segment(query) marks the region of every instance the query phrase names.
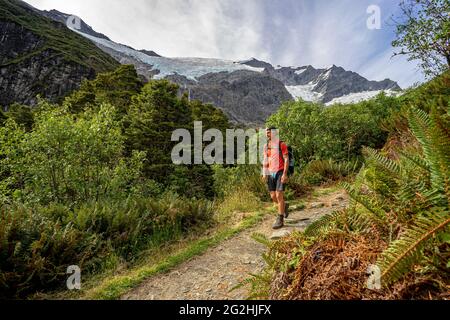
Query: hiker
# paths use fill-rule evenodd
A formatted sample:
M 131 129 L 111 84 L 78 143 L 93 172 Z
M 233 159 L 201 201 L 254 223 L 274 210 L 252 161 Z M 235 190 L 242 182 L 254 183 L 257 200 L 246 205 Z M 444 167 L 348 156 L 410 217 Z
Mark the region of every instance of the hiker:
M 265 129 L 268 142 L 264 147 L 264 156 L 262 177 L 267 184 L 270 195 L 273 201 L 278 207 L 278 215 L 276 221 L 273 226 L 273 229 L 281 229 L 284 225 L 284 219 L 288 217 L 288 205 L 285 201 L 284 197 L 285 185 L 288 181 L 289 157 L 288 146 L 283 142 L 279 140 L 277 129 L 273 127 Z

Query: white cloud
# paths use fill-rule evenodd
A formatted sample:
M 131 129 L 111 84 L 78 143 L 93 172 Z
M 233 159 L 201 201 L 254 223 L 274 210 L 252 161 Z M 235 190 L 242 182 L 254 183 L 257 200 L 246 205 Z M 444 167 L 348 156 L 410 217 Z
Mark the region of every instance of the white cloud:
M 244 1 L 238 0 L 222 1 L 200 0 L 154 0 L 150 1 L 136 0 L 126 2 L 115 0 L 108 1 L 98 0 L 61 1 L 55 0 L 31 0 L 28 2 L 39 8 L 49 9 L 53 8 L 80 16 L 97 31 L 104 33 L 114 40 L 137 48 L 153 50 L 166 56 L 185 56 L 218 57 L 229 59 L 240 59 L 257 53 L 263 57 L 268 58 L 267 54 L 261 50 L 261 31 L 264 19 L 264 13 L 257 1 Z

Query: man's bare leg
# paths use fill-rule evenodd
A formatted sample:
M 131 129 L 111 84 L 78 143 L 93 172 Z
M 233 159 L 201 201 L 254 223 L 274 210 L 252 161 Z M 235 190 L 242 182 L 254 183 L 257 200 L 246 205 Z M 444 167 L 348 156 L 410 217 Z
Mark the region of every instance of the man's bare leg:
M 275 194 L 276 202 L 278 205 L 278 216 L 276 221 L 274 225 L 273 224 L 273 229 L 279 229 L 283 227 L 284 226 L 285 206 L 284 196 L 284 192 L 276 192 Z
M 279 215 L 285 216 L 285 207 L 284 192 L 280 191 L 282 192 L 276 192 L 276 196 L 278 205 L 278 211 Z
M 275 192 L 270 192 L 270 195 L 273 202 L 278 208 L 278 202 L 277 193 Z

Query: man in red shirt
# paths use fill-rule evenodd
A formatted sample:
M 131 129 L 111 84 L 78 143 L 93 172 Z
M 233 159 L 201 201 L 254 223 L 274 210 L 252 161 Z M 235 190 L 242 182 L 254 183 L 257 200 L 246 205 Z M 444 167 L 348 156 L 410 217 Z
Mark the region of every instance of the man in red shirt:
M 277 129 L 273 127 L 265 129 L 268 142 L 264 147 L 263 178 L 267 183 L 271 197 L 274 203 L 278 205 L 278 217 L 272 229 L 281 229 L 284 225 L 284 218 L 288 217 L 287 206 L 284 199 L 285 184 L 288 182 L 289 158 L 288 147 L 284 142 L 280 142 Z

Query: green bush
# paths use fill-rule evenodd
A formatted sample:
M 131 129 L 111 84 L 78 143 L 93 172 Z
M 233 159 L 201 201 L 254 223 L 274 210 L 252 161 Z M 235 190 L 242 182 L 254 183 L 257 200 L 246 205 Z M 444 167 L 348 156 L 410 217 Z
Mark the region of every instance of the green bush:
M 215 193 L 219 198 L 223 198 L 230 194 L 232 194 L 238 189 L 244 189 L 249 191 L 261 200 L 268 200 L 268 194 L 266 184 L 261 178 L 261 168 L 257 165 L 240 165 L 232 167 L 225 167 L 216 165 L 218 166 L 214 166 L 214 187 Z
M 44 216 L 35 210 L 26 208 L 20 205 L 0 207 L 0 298 L 18 297 L 42 288 L 52 289 L 63 285 L 66 278 L 66 268 L 70 265 L 77 265 L 84 268 L 87 261 L 94 259 L 101 251 L 101 246 L 98 236 L 94 234 L 88 234 L 78 230 L 71 224 L 63 225 Z
M 279 129 L 282 139 L 293 147 L 297 165 L 303 167 L 311 161 L 321 159 L 331 159 L 339 161 L 351 161 L 356 158 L 361 158 L 362 146 L 368 146 L 379 149 L 386 142 L 387 134 L 379 125 L 395 111 L 399 109 L 400 104 L 397 98 L 381 94 L 374 99 L 355 104 L 343 105 L 339 104 L 326 107 L 322 105 L 299 100 L 295 102 L 288 102 L 282 105 L 277 113 L 270 117 L 268 121 L 268 126 L 275 126 Z
M 0 139 L 10 146 L 2 147 L 0 151 L 0 160 L 3 153 L 3 162 L 9 171 L 9 180 L 20 181 L 19 185 L 12 185 L 19 193 L 21 200 L 39 203 L 69 203 L 74 205 L 85 201 L 98 200 L 104 197 L 120 197 L 140 176 L 144 156 L 143 152 L 134 152 L 131 158 L 124 158 L 124 139 L 121 133 L 120 124 L 115 119 L 115 108 L 104 104 L 98 112 L 86 111 L 77 118 L 63 109 L 55 109 L 48 106 L 36 115 L 34 130 L 29 133 L 25 133 L 18 127 L 12 124 L 3 128 Z
M 319 185 L 326 182 L 338 181 L 346 177 L 351 175 L 356 174 L 361 165 L 358 161 L 352 162 L 337 162 L 331 159 L 327 160 L 318 160 L 312 161 L 305 166 L 301 173 L 301 176 L 307 184 L 312 185 Z

